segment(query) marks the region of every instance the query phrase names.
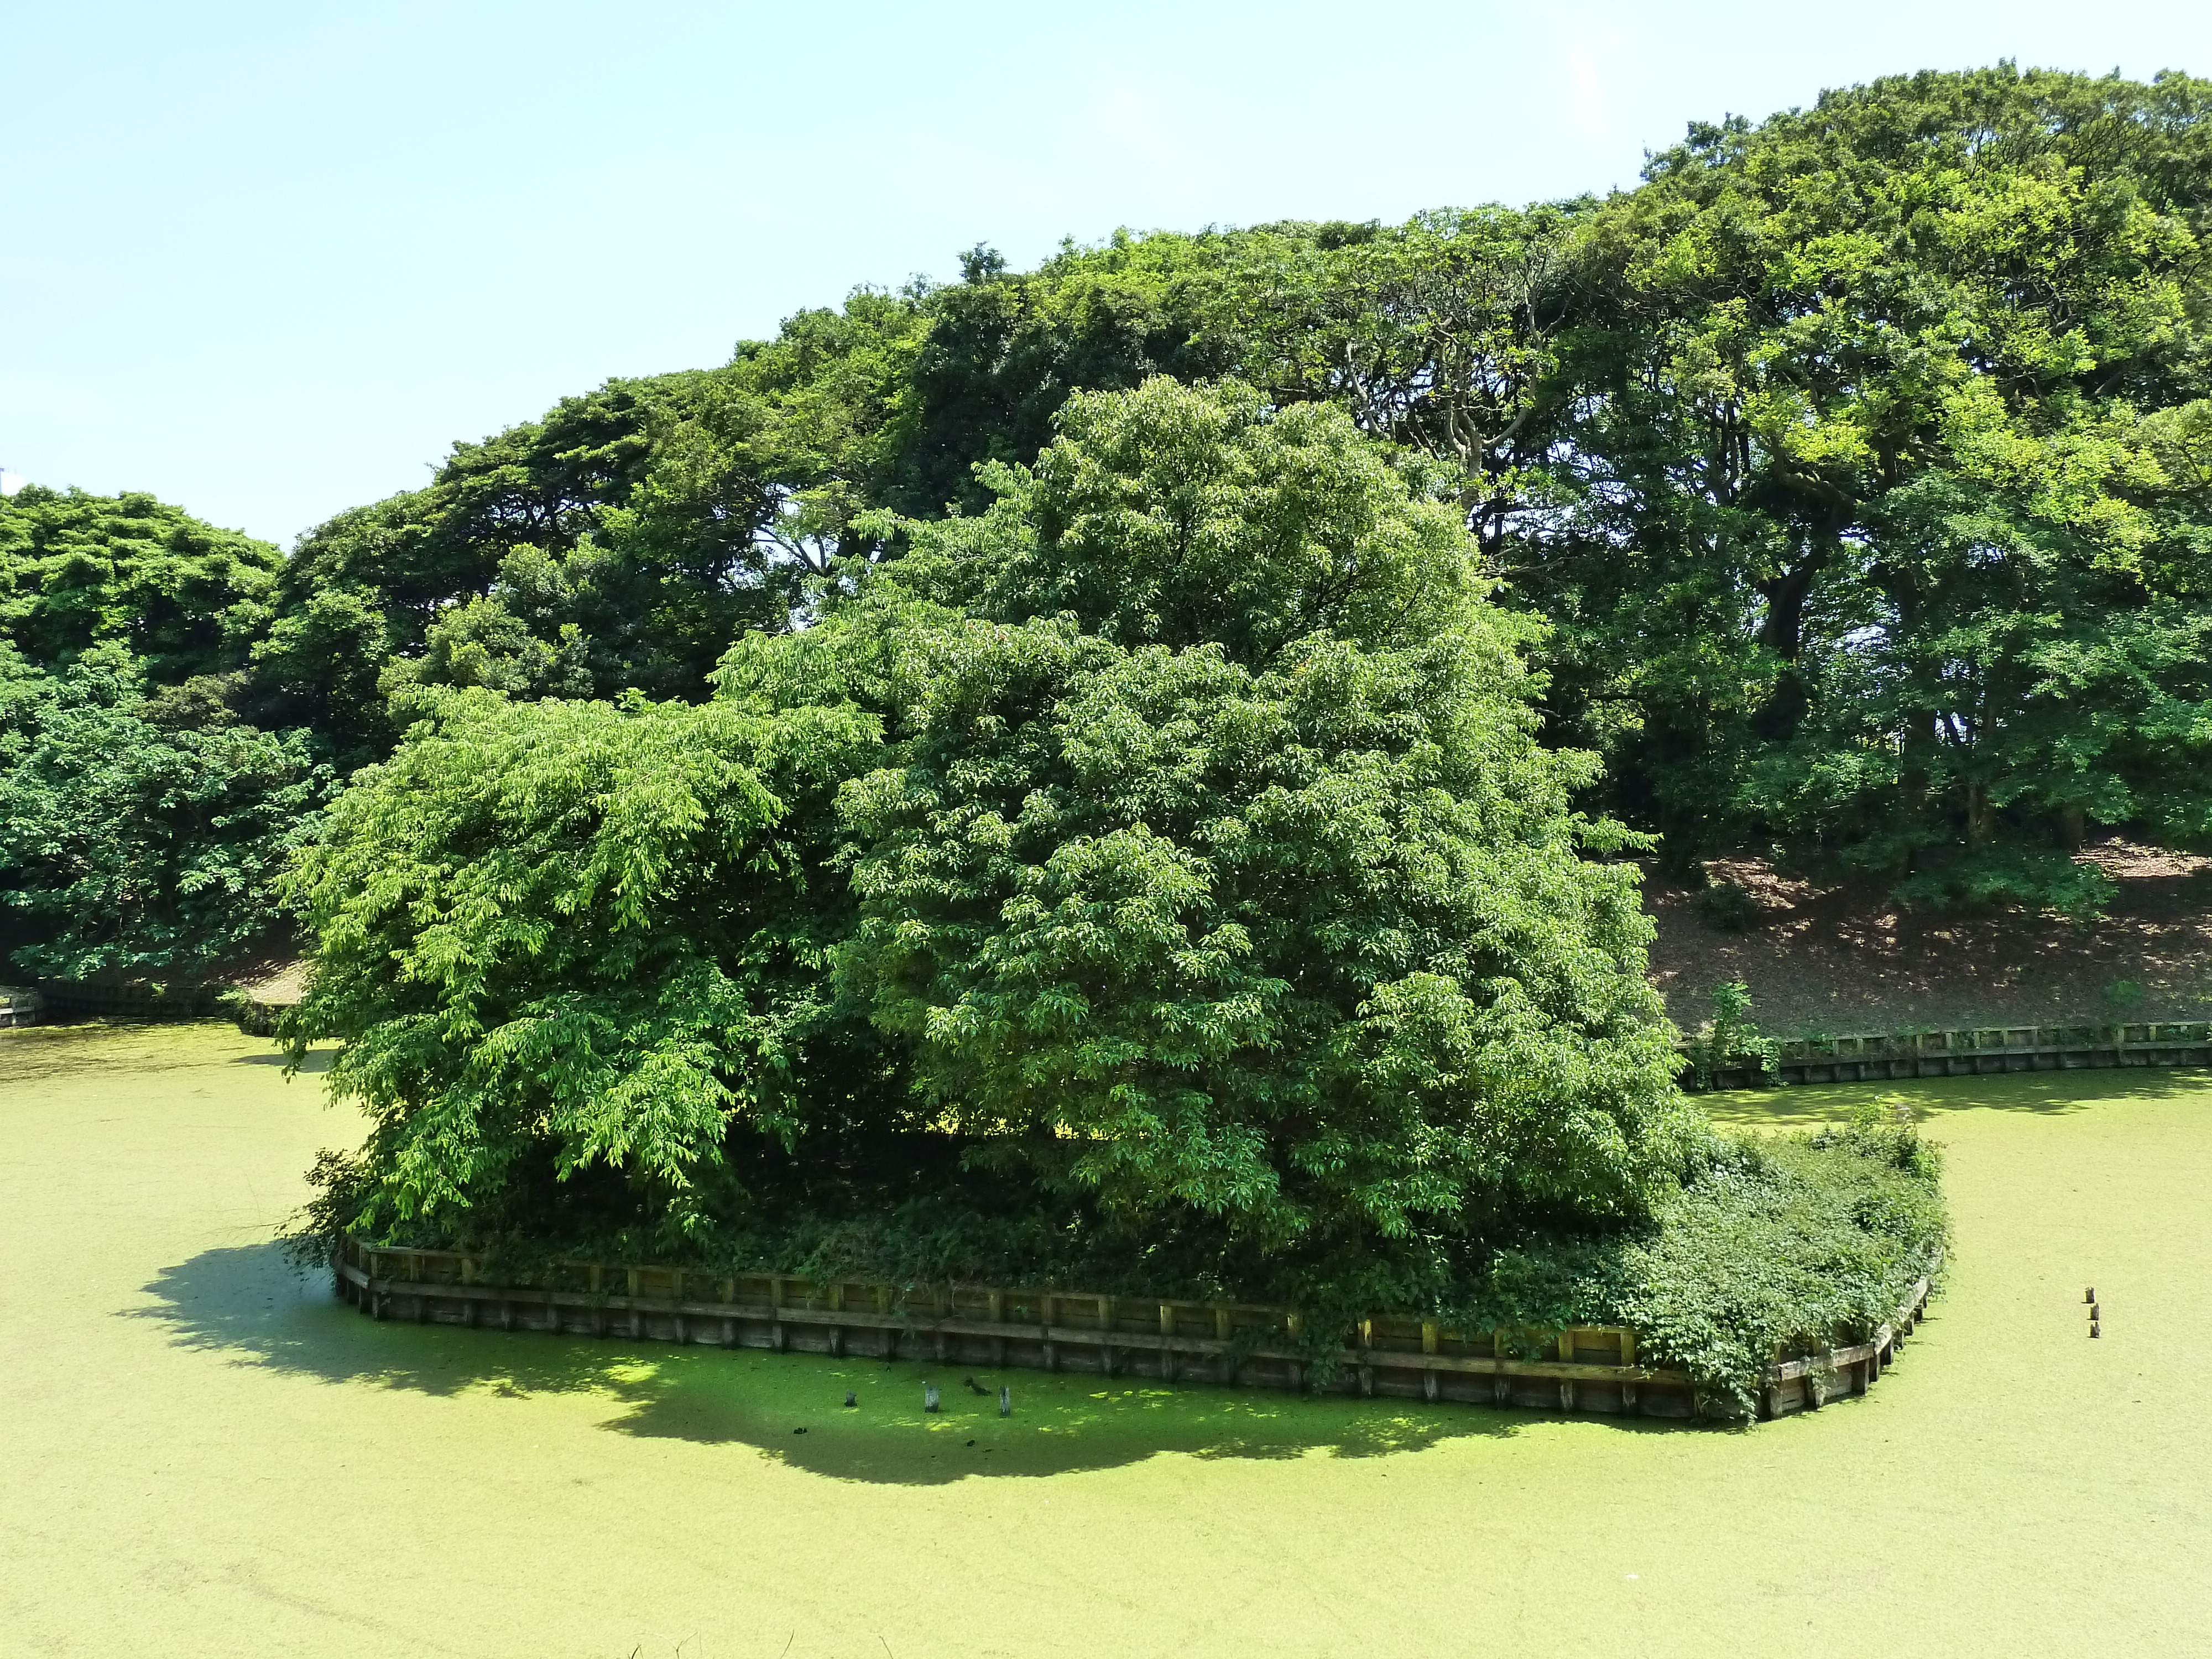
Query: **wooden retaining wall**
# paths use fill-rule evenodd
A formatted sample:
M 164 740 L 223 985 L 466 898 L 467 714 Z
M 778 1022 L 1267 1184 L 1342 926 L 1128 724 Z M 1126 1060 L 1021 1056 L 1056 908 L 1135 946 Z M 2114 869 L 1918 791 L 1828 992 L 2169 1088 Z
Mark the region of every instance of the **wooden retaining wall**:
M 46 1018 L 64 1022 L 94 1018 L 112 1018 L 138 1020 L 161 1020 L 202 1018 L 219 1011 L 225 988 L 216 984 L 156 988 L 141 983 L 110 985 L 43 981 L 37 989 Z
M 1009 1367 L 1304 1390 L 1314 1383 L 1297 1313 L 1265 1306 L 957 1285 L 902 1289 L 879 1283 L 761 1273 L 716 1275 L 672 1267 L 556 1261 L 528 1285 L 486 1282 L 479 1258 L 460 1252 L 368 1247 L 348 1239 L 335 1262 L 338 1295 L 373 1317 L 787 1351 L 990 1369 Z M 1639 1363 L 1634 1331 L 1617 1327 L 1467 1334 L 1419 1317 L 1376 1316 L 1349 1332 L 1331 1388 L 1341 1392 L 1565 1411 L 1684 1418 L 1704 1414 L 1698 1389 L 1683 1372 Z M 1863 1393 L 1879 1376 L 1920 1316 L 1929 1286 L 1921 1279 L 1895 1320 L 1864 1344 L 1771 1367 L 1760 1403 L 1767 1417 L 1815 1407 L 1838 1393 Z
M 2096 1067 L 2212 1066 L 2212 1024 L 2186 1022 L 1983 1028 L 1796 1039 L 1780 1042 L 1774 1073 L 1769 1078 L 1754 1056 L 1739 1056 L 1716 1070 L 1714 1087 L 1756 1087 L 1762 1079 L 1794 1085 Z

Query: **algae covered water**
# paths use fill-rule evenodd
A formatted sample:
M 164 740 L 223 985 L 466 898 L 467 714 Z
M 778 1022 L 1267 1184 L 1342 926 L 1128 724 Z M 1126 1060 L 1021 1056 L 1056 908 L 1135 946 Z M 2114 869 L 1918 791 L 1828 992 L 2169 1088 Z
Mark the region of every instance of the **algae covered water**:
M 1876 1641 L 1887 1654 L 2193 1652 L 2212 1613 L 2212 1462 L 2200 1429 L 2212 1407 L 2212 1081 L 2186 1074 L 2091 1073 L 1909 1085 L 1948 1152 L 1957 1237 L 1946 1291 L 1882 1388 L 1812 1415 L 1736 1431 L 1046 1376 L 935 1375 L 929 1367 L 368 1322 L 287 1270 L 270 1241 L 317 1147 L 351 1141 L 359 1122 L 325 1109 L 313 1074 L 285 1082 L 266 1045 L 212 1025 L 0 1031 L 0 1652 L 118 1655 L 817 1656 L 1485 1654 L 1586 1645 L 1644 1656 Z M 1817 1121 L 1869 1091 L 1808 1090 L 1710 1101 L 1734 1121 Z M 2096 1285 L 2103 1334 L 2087 1340 L 2080 1299 Z

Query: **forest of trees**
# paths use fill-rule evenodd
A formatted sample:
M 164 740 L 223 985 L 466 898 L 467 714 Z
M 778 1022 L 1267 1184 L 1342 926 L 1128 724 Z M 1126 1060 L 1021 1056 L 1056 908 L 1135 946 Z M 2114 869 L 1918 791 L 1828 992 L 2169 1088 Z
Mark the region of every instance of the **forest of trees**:
M 382 1125 L 363 1156 L 325 1169 L 332 1203 L 385 1226 L 457 1207 L 493 1233 L 567 1203 L 676 1237 L 761 1213 L 785 1159 L 864 1194 L 887 1168 L 940 1167 L 947 1190 L 1006 1169 L 1117 1216 L 1204 1215 L 1206 1261 L 1328 1260 L 1393 1238 L 1400 1288 L 1499 1224 L 1590 1226 L 1642 1213 L 1708 1156 L 1674 1099 L 1672 1039 L 1646 989 L 1630 852 L 1674 865 L 1751 844 L 1865 871 L 1911 902 L 2098 908 L 2106 879 L 2075 850 L 2112 830 L 2180 847 L 2212 839 L 2212 84 L 2171 74 L 2151 84 L 2000 68 L 1877 82 L 1764 122 L 1695 125 L 1627 191 L 1533 207 L 1114 237 L 1018 273 L 979 246 L 951 283 L 859 292 L 708 368 L 609 384 L 449 457 L 426 488 L 337 514 L 285 555 L 152 501 L 27 489 L 0 507 L 0 938 L 21 976 L 195 978 L 293 925 L 314 941 L 315 983 L 293 1035 L 347 1039 L 338 1076 Z
M 10 805 L 156 786 L 76 776 L 67 758 L 91 711 L 159 696 L 128 752 L 219 750 L 228 783 L 198 814 L 179 804 L 168 845 L 61 846 L 16 806 L 0 848 L 51 931 L 97 866 L 198 869 L 197 825 L 280 797 L 291 815 L 318 785 L 389 753 L 413 719 L 418 687 L 479 684 L 516 698 L 706 696 L 720 653 L 742 635 L 785 631 L 823 614 L 908 544 L 890 514 L 920 521 L 992 500 L 991 464 L 1027 465 L 1075 388 L 1129 389 L 1153 374 L 1255 387 L 1270 406 L 1342 409 L 1424 496 L 1464 514 L 1501 604 L 1545 621 L 1528 658 L 1541 677 L 1545 740 L 1605 762 L 1583 803 L 1662 836 L 1679 866 L 1702 852 L 1770 841 L 1817 850 L 1885 874 L 1909 896 L 2094 907 L 2100 877 L 2068 855 L 2101 826 L 2176 843 L 2201 840 L 2211 815 L 2203 645 L 2212 460 L 2203 219 L 2212 187 L 2206 83 L 2171 76 L 2150 85 L 2008 70 L 1879 82 L 1754 126 L 1694 126 L 1633 191 L 1529 209 L 1422 215 L 1405 225 L 1280 224 L 1195 234 L 1125 234 L 1018 274 L 979 248 L 962 278 L 794 317 L 723 368 L 612 383 L 481 443 L 459 445 L 428 488 L 350 511 L 315 529 L 289 558 L 147 501 L 59 497 L 33 488 L 0 508 L 0 635 L 13 646 Z M 118 906 L 112 940 L 53 947 L 17 967 L 186 969 L 228 945 L 234 928 L 151 893 Z

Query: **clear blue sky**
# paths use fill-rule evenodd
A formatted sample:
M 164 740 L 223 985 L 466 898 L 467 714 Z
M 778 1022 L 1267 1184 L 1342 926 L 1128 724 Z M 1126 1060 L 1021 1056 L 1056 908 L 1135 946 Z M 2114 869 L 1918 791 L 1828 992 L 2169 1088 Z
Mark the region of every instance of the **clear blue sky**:
M 152 490 L 208 518 L 283 542 L 340 507 L 421 483 L 453 439 L 481 436 L 611 376 L 714 363 L 798 307 L 836 301 L 853 287 L 953 272 L 955 250 L 987 240 L 1025 266 L 1067 236 L 1295 217 L 1399 218 L 1422 207 L 1559 197 L 1632 183 L 1645 150 L 1672 142 L 1688 121 L 1804 105 L 1825 86 L 2000 59 L 2145 77 L 2165 66 L 2212 75 L 2212 4 L 1922 0 L 1844 4 L 16 4 L 0 10 L 0 465 L 44 483 Z

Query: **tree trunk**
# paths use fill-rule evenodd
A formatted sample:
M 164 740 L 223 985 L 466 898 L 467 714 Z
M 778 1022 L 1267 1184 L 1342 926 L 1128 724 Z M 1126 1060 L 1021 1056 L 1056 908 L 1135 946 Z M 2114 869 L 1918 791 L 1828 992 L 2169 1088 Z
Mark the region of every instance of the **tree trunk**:
M 1968 848 L 1979 851 L 1992 843 L 1996 836 L 1996 810 L 1990 799 L 1986 786 L 1979 781 L 1970 781 L 1966 786 L 1966 836 Z
M 1795 662 L 1802 653 L 1804 611 L 1812 585 L 1826 560 L 1825 553 L 1814 556 L 1789 568 L 1779 576 L 1753 584 L 1767 603 L 1767 612 L 1759 633 L 1760 641 L 1786 662 Z

